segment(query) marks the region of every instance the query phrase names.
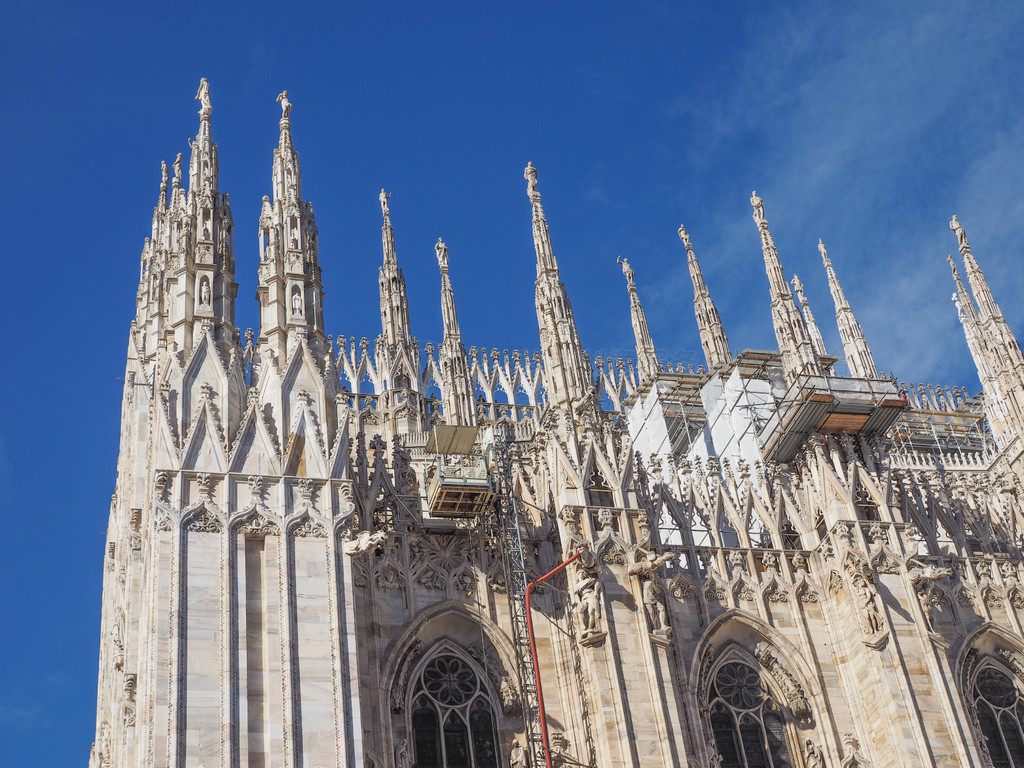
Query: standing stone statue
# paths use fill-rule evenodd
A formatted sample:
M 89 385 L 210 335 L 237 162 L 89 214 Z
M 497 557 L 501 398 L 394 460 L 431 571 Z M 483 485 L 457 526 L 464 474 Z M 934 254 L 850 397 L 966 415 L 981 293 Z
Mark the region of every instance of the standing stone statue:
M 805 741 L 805 764 L 806 768 L 825 768 L 825 764 L 824 757 L 820 748 L 813 743 L 810 739 Z
M 962 250 L 968 246 L 968 244 L 965 231 L 962 225 L 958 220 L 957 215 L 954 214 L 949 224 L 950 228 L 957 236 L 959 248 Z
M 448 268 L 448 248 L 440 236 L 435 246 L 435 250 L 439 266 L 442 272 L 446 272 Z
M 754 209 L 754 213 L 753 215 L 756 221 L 762 221 L 764 218 L 764 202 L 757 194 L 756 190 L 752 192 L 752 196 L 750 199 L 751 204 Z
M 688 233 L 685 228 L 684 225 L 680 225 L 678 229 L 678 234 L 680 239 L 688 251 L 691 245 Z
M 652 579 L 647 579 L 643 585 L 643 602 L 649 618 L 652 631 L 662 631 L 668 629 L 667 614 L 666 607 L 659 588 Z
M 207 306 L 210 305 L 210 288 L 209 281 L 205 279 L 202 280 L 200 294 L 201 305 Z
M 204 76 L 200 82 L 199 88 L 195 97 L 195 99 L 200 101 L 201 105 L 200 115 L 209 114 L 212 110 L 212 105 L 209 93 L 209 85 L 207 80 Z
M 292 108 L 292 105 L 288 98 L 288 90 L 283 90 L 277 97 L 277 102 L 281 104 L 282 112 L 282 119 L 288 119 Z
M 600 587 L 596 578 L 587 578 L 577 589 L 577 612 L 580 618 L 584 635 L 601 631 L 601 616 L 602 618 Z
M 621 264 L 623 273 L 630 285 L 634 284 L 634 280 L 635 272 L 629 264 L 628 259 L 624 259 L 621 255 L 617 259 L 617 263 Z
M 524 171 L 524 177 L 528 183 L 528 196 L 532 199 L 537 192 L 537 187 L 538 183 L 537 178 L 537 171 L 532 165 L 532 161 L 530 161 Z
M 387 218 L 389 215 L 389 202 L 390 194 L 385 192 L 384 188 L 382 188 L 379 195 L 379 199 L 383 215 Z
M 296 315 L 301 314 L 301 300 L 300 293 L 297 291 L 292 294 L 292 313 Z
M 177 153 L 176 159 L 173 163 L 173 170 L 175 179 L 180 181 L 182 174 L 182 153 Z
M 526 751 L 517 739 L 514 739 L 510 751 L 510 768 L 529 768 L 529 763 L 528 756 Z
M 169 178 L 169 174 L 168 167 L 165 161 L 161 161 L 161 187 L 166 188 L 168 184 Z

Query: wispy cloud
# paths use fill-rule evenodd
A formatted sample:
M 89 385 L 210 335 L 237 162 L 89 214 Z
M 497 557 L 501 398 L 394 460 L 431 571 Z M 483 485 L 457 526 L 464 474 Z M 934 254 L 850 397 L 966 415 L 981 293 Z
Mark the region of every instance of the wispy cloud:
M 931 4 L 926 11 L 857 5 L 840 14 L 833 8 L 758 16 L 751 24 L 749 53 L 728 74 L 728 88 L 681 96 L 667 107 L 669 114 L 701 127 L 689 142 L 685 163 L 698 176 L 730 166 L 729 183 L 744 177 L 762 194 L 787 273 L 800 272 L 832 352 L 841 351 L 831 314 L 831 301 L 814 245 L 823 236 L 881 368 L 912 377 L 962 378 L 973 370 L 949 298 L 951 283 L 943 257 L 957 245 L 946 225 L 952 212 L 958 212 L 1012 322 L 1021 327 L 1024 309 L 1011 300 L 1024 286 L 1024 278 L 1008 255 L 1024 235 L 1024 198 L 1018 189 L 1023 169 L 1024 112 L 1017 105 L 986 97 L 987 85 L 1016 65 L 1024 5 L 1004 4 L 984 9 L 960 4 Z M 695 222 L 690 232 L 708 255 L 707 277 L 736 347 L 749 345 L 748 338 L 771 344 L 765 281 L 752 262 L 757 249 L 756 230 L 736 204 L 743 192 L 715 188 L 713 180 L 706 186 L 707 207 L 716 206 L 708 231 Z M 688 276 L 680 265 L 659 292 L 689 290 Z M 757 312 L 754 297 L 762 298 L 765 312 Z

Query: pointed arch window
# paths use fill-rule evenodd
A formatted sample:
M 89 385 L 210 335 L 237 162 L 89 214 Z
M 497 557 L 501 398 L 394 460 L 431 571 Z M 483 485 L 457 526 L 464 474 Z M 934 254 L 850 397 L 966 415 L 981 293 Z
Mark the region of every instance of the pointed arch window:
M 473 667 L 465 660 L 453 654 L 443 653 L 432 658 L 423 668 L 412 691 L 411 722 L 416 768 L 498 768 L 498 755 L 494 711 L 487 691 Z
M 722 759 L 721 768 L 794 768 L 795 764 L 790 751 L 788 727 L 782 711 L 771 695 L 757 670 L 744 662 L 728 662 L 719 668 L 712 683 L 709 695 L 710 726 L 715 746 Z
M 976 724 L 983 738 L 994 768 L 1024 768 L 1024 701 L 1019 687 L 1007 673 L 994 666 L 986 666 L 976 675 L 971 690 L 971 702 L 976 715 Z

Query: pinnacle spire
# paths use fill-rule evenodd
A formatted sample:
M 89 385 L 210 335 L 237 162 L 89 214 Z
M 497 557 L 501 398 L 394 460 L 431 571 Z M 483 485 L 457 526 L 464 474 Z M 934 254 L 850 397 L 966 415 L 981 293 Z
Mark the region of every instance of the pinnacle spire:
M 642 382 L 655 377 L 660 370 L 660 365 L 657 358 L 655 347 L 650 335 L 646 316 L 637 293 L 634 277 L 635 273 L 628 260 L 619 256 L 616 262 L 621 264 L 623 273 L 627 281 L 627 289 L 629 293 L 630 301 L 631 320 L 635 338 L 637 361 L 637 371 Z
M 729 363 L 732 357 L 726 334 L 716 307 L 710 295 L 688 234 L 684 226 L 680 225 L 678 234 L 686 249 L 688 267 L 694 289 L 694 310 L 700 338 L 708 368 L 712 370 L 717 369 Z
M 764 214 L 764 202 L 754 191 L 750 200 L 753 209 L 753 217 L 760 234 L 766 271 L 769 283 L 773 324 L 787 381 L 793 383 L 800 374 L 819 376 L 823 374 L 815 347 L 808 328 L 795 303 L 784 276 L 780 260 Z
M 439 350 L 443 402 L 442 406 L 448 425 L 471 425 L 475 423 L 475 408 L 469 368 L 458 322 L 454 294 L 449 274 L 449 251 L 442 238 L 438 238 L 435 249 L 441 276 L 441 304 L 444 336 Z
M 570 406 L 579 401 L 593 389 L 593 380 L 589 362 L 585 355 L 575 323 L 570 300 L 560 279 L 557 263 L 553 254 L 548 228 L 537 189 L 537 171 L 530 162 L 524 170 L 528 195 L 532 205 L 533 234 L 537 259 L 537 276 L 535 298 L 544 364 L 545 385 L 549 398 L 558 407 Z
M 383 254 L 383 261 L 379 271 L 379 280 L 382 329 L 386 345 L 390 348 L 409 342 L 411 337 L 405 279 L 403 271 L 399 268 L 396 254 L 394 232 L 390 217 L 389 200 L 391 195 L 382 188 L 379 197 L 383 218 L 382 236 Z
M 963 257 L 969 285 L 978 308 L 976 326 L 979 343 L 972 346 L 970 337 L 968 343 L 974 357 L 975 347 L 979 346 L 986 364 L 985 369 L 992 380 L 992 395 L 995 412 L 988 417 L 995 424 L 1001 414 L 1019 437 L 1024 438 L 1024 355 L 1018 342 L 995 301 L 985 277 L 971 250 L 963 227 L 954 214 L 949 226 L 957 237 L 960 252 Z M 963 302 L 962 283 L 958 283 L 958 299 L 961 304 L 967 304 L 971 311 L 964 314 L 969 318 L 974 308 L 970 301 Z M 985 387 L 983 369 L 979 365 L 979 374 Z M 968 325 L 964 324 L 965 333 L 969 333 Z M 955 281 L 960 276 L 954 274 Z
M 557 262 L 554 256 L 547 221 L 541 203 L 541 196 L 537 189 L 537 171 L 530 161 L 524 170 L 524 177 L 527 181 L 527 192 L 532 205 L 533 215 L 533 232 L 537 261 L 538 276 L 545 270 L 558 270 Z
M 795 273 L 790 283 L 793 287 L 796 298 L 800 305 L 812 344 L 816 353 L 820 356 L 825 356 L 827 353 L 822 335 L 814 317 L 809 303 L 804 292 L 804 287 L 802 282 Z
M 138 324 L 147 326 L 147 353 L 152 341 L 184 356 L 209 332 L 224 354 L 234 345 L 234 299 L 238 288 L 234 280 L 233 243 L 233 221 L 227 195 L 218 191 L 218 149 L 212 141 L 210 87 L 204 77 L 194 98 L 200 102 L 198 132 L 189 142 L 190 152 L 187 190 L 183 185 L 182 154 L 178 153 L 172 165 L 173 180 L 165 162 L 161 164 L 160 196 L 154 214 L 149 253 L 140 283 Z
M 862 328 L 857 321 L 847 300 L 823 241 L 819 239 L 818 248 L 822 258 L 835 307 L 837 324 L 849 372 L 852 377 L 861 378 L 877 378 L 878 374 L 870 349 L 864 336 Z
M 323 316 L 323 292 L 318 255 L 318 233 L 312 204 L 302 199 L 300 158 L 292 143 L 290 116 L 292 105 L 284 91 L 276 98 L 282 110 L 279 126 L 279 142 L 273 153 L 272 170 L 272 196 L 264 196 L 260 218 L 260 259 L 258 297 L 261 309 L 260 347 L 272 351 L 279 364 L 305 339 L 315 356 L 329 354 Z

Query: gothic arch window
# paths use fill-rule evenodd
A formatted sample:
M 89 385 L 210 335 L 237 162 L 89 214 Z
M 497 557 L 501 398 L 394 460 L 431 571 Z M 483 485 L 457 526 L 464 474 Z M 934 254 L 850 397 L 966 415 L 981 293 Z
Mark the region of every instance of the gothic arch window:
M 758 670 L 743 661 L 729 661 L 719 667 L 712 682 L 708 697 L 710 726 L 715 746 L 722 759 L 720 768 L 795 768 L 789 743 L 791 730 L 781 708 L 776 702 Z
M 410 713 L 412 739 L 417 768 L 497 768 L 498 762 L 495 711 L 489 693 L 472 663 L 444 648 L 423 665 L 412 687 Z
M 976 675 L 970 689 L 970 703 L 976 716 L 975 724 L 983 738 L 994 768 L 1024 768 L 1024 700 L 1019 686 L 1009 674 L 999 667 L 987 664 Z

